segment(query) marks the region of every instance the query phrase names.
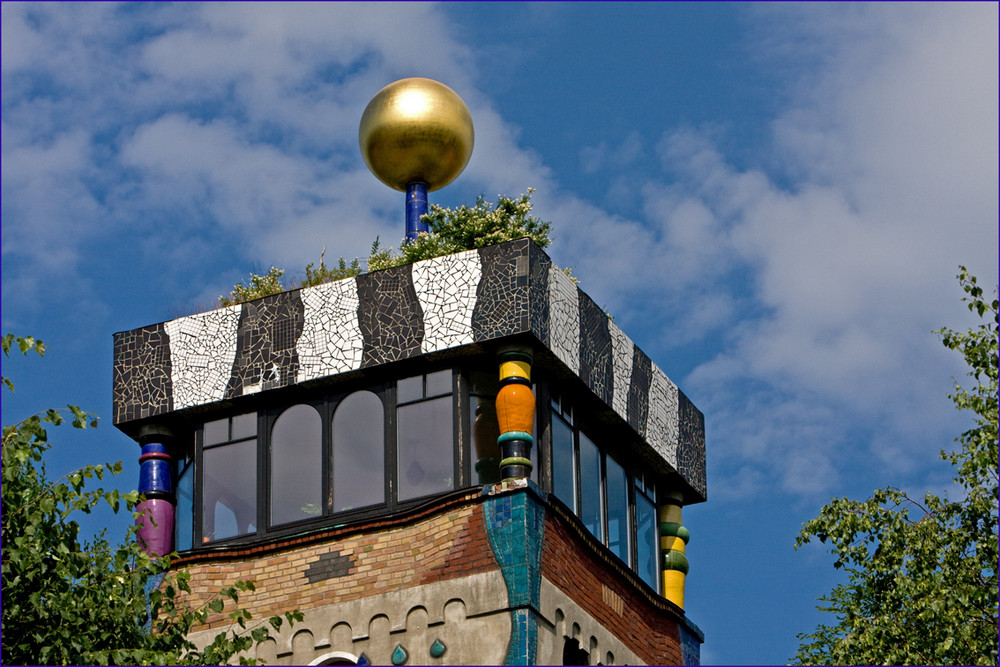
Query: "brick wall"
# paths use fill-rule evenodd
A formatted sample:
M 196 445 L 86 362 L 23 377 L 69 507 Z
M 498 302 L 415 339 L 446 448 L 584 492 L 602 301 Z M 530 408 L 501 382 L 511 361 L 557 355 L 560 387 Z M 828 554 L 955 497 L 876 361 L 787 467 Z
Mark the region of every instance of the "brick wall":
M 481 498 L 477 490 L 410 516 L 376 520 L 366 525 L 328 531 L 266 545 L 259 545 L 209 554 L 193 554 L 181 559 L 177 567 L 187 567 L 191 574 L 191 605 L 198 606 L 215 596 L 219 589 L 239 580 L 253 580 L 257 591 L 240 597 L 240 603 L 258 619 L 296 609 L 306 612 L 311 608 L 496 569 L 497 564 L 491 551 L 483 521 Z M 225 613 L 211 617 L 203 629 L 225 626 L 229 623 Z
M 631 582 L 639 580 L 633 573 L 597 547 L 593 537 L 576 523 L 563 517 L 555 507 L 550 506 L 550 511 L 546 513 L 542 561 L 542 576 L 558 587 L 621 641 L 647 664 L 666 665 L 683 665 L 676 610 L 662 598 L 653 595 Z

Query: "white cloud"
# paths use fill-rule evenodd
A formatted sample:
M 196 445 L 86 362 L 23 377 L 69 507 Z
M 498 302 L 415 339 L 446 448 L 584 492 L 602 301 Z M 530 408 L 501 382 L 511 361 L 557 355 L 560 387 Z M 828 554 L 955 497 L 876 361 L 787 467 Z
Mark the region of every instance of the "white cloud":
M 715 129 L 664 127 L 622 131 L 620 144 L 606 140 L 580 149 L 583 171 L 607 177 L 609 201 L 642 200 L 635 218 L 618 215 L 559 188 L 559 180 L 479 85 L 473 51 L 432 4 L 188 4 L 161 6 L 3 4 L 3 207 L 19 224 L 3 227 L 3 258 L 18 260 L 16 284 L 5 270 L 4 302 L 36 279 L 82 281 L 81 255 L 98 255 L 113 241 L 182 272 L 158 280 L 197 299 L 222 293 L 246 260 L 302 267 L 328 245 L 327 258 L 364 256 L 376 233 L 387 246 L 399 243 L 402 199 L 369 176 L 357 151 L 357 124 L 364 106 L 383 84 L 405 76 L 430 76 L 451 85 L 469 104 L 476 126 L 476 149 L 461 182 L 440 193 L 441 201 L 457 192 L 517 194 L 534 185 L 536 214 L 553 222 L 553 259 L 582 278 L 582 287 L 623 324 L 640 323 L 641 343 L 671 373 L 670 355 L 717 350 L 681 384 L 709 417 L 710 453 L 721 469 L 712 481 L 779 479 L 788 493 L 815 493 L 834 483 L 838 464 L 865 448 L 849 442 L 844 423 L 861 428 L 885 466 L 902 470 L 948 425 L 948 377 L 962 371 L 928 332 L 961 316 L 952 275 L 963 261 L 987 283 L 997 280 L 997 6 L 892 5 L 759 7 L 761 63 L 801 75 L 785 94 L 793 103 L 773 121 L 767 155 L 751 168 L 736 168 L 723 152 Z M 634 176 L 653 144 L 664 170 Z M 888 446 L 911 438 L 913 447 Z

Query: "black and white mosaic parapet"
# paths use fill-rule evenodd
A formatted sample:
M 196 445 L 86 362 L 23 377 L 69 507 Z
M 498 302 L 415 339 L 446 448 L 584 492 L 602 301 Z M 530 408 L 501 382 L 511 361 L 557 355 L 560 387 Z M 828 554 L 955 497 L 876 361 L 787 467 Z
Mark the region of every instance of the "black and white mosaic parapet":
M 669 379 L 539 247 L 524 239 L 297 290 L 114 335 L 114 421 L 119 426 L 181 410 L 205 406 L 264 391 L 529 332 L 643 438 L 703 499 L 705 495 L 705 451 L 703 415 Z

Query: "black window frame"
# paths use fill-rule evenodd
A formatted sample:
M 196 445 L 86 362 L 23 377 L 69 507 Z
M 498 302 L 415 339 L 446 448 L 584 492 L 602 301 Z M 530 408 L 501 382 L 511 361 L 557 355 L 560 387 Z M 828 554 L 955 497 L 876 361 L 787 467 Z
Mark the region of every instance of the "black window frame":
M 360 381 L 307 391 L 297 387 L 281 399 L 264 404 L 257 398 L 255 410 L 248 406 L 212 414 L 195 425 L 190 451 L 194 477 L 191 551 L 262 542 L 324 526 L 363 520 L 406 510 L 423 504 L 435 497 L 479 485 L 471 473 L 472 448 L 469 382 L 470 372 L 483 369 L 483 364 L 424 365 L 393 377 L 375 381 Z M 444 370 L 451 371 L 451 391 L 453 466 L 452 489 L 398 501 L 397 465 L 398 461 L 397 412 L 399 407 L 449 395 L 443 392 L 412 401 L 396 402 L 396 382 L 419 375 L 425 376 Z M 229 419 L 229 431 L 232 435 L 232 418 L 256 412 L 256 532 L 204 542 L 204 450 L 237 442 L 231 441 L 204 446 L 204 424 Z M 339 512 L 333 512 L 333 495 L 332 428 L 337 406 L 348 396 L 359 391 L 371 391 L 383 404 L 383 440 L 384 502 Z M 321 420 L 322 510 L 319 516 L 274 525 L 270 523 L 272 429 L 283 412 L 300 403 L 317 408 Z
M 578 403 L 578 395 L 555 388 L 547 381 L 540 381 L 537 419 L 541 432 L 538 442 L 542 487 L 552 501 L 559 502 L 604 549 L 634 572 L 640 580 L 648 584 L 639 574 L 638 547 L 639 538 L 636 493 L 642 493 L 645 498 L 652 501 L 654 513 L 652 529 L 655 533 L 656 550 L 659 551 L 659 536 L 657 491 L 659 487 L 652 475 L 642 473 L 643 465 L 638 458 L 628 455 L 628 447 L 619 447 L 612 455 L 607 444 L 614 441 L 616 436 L 609 433 L 609 429 L 587 416 L 589 412 Z M 608 456 L 624 470 L 626 479 L 628 547 L 624 559 L 609 547 L 607 463 Z M 580 443 L 581 433 L 597 447 L 600 476 L 599 499 L 601 514 L 601 535 L 597 536 L 586 528 L 582 516 L 582 481 Z M 552 423 L 556 417 L 568 426 L 572 435 L 573 501 L 569 504 L 555 492 L 555 470 Z M 654 553 L 656 585 L 650 587 L 659 594 L 661 588 L 662 564 L 658 553 Z

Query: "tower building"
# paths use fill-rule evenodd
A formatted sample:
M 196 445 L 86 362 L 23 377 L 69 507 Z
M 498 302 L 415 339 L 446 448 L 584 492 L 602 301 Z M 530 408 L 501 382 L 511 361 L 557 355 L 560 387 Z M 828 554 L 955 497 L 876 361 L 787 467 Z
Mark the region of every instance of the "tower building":
M 683 612 L 687 564 L 682 508 L 706 500 L 704 416 L 663 372 L 534 242 L 521 239 L 309 287 L 114 335 L 114 424 L 141 444 L 140 488 L 149 517 L 139 536 L 156 553 L 180 552 L 175 566 L 189 568 L 194 602 L 241 578 L 256 581 L 256 593 L 241 599 L 257 619 L 297 608 L 305 619 L 256 651 L 268 664 L 698 664 L 702 634 Z M 472 152 L 470 119 L 466 134 L 450 120 L 430 132 L 433 141 L 456 144 L 458 173 Z M 389 183 L 407 193 L 407 209 L 445 178 L 417 170 Z M 362 121 L 362 149 L 373 171 L 398 161 L 387 148 L 376 161 L 380 118 L 369 119 L 369 145 Z M 229 621 L 219 616 L 191 637 L 207 644 Z M 453 112 L 433 100 L 423 106 L 435 121 Z M 413 151 L 413 136 L 395 137 L 402 150 Z

